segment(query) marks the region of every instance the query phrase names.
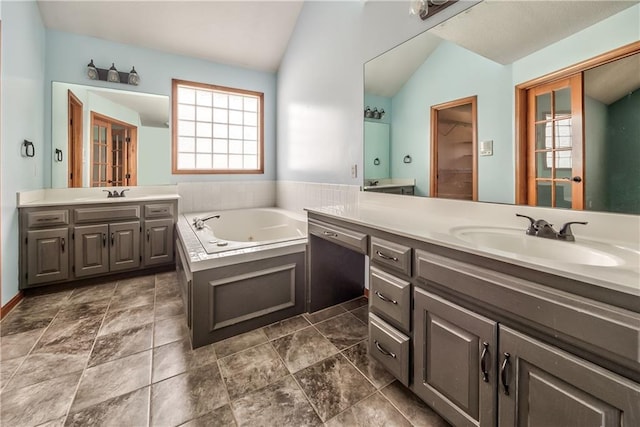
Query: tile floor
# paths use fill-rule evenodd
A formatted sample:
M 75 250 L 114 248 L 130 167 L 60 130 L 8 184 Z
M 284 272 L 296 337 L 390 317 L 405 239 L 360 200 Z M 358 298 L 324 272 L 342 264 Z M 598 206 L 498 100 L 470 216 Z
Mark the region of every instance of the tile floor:
M 129 426 L 235 426 L 292 426 L 315 425 L 340 426 L 447 426 L 445 422 L 367 355 L 367 299 L 361 298 L 315 313 L 296 317 L 195 350 L 191 350 L 175 273 L 170 272 L 26 298 L 0 323 L 0 424 L 8 426 L 59 426 L 106 425 Z

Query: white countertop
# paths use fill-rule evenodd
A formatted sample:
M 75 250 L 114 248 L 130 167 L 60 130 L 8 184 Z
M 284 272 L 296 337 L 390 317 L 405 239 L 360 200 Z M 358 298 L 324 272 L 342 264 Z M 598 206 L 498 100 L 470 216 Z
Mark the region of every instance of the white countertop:
M 545 208 L 460 201 L 443 199 L 410 197 L 381 193 L 361 192 L 356 204 L 307 209 L 311 213 L 315 212 L 353 223 L 378 229 L 414 239 L 556 275 L 640 297 L 640 216 Z M 582 239 L 602 243 L 604 247 L 611 244 L 631 255 L 622 265 L 610 266 L 597 266 L 555 261 L 550 259 L 528 257 L 520 254 L 495 250 L 469 243 L 454 236 L 450 230 L 460 227 L 503 227 L 521 229 L 523 234 L 529 224 L 526 219 L 515 217 L 516 212 L 556 224 L 556 230 L 562 224 L 569 221 L 589 221 L 587 225 L 575 225 L 573 230 L 577 243 Z M 571 251 L 571 242 L 548 241 L 552 244 L 564 244 Z
M 415 186 L 415 179 L 380 178 L 382 179 L 367 179 L 364 181 L 374 182 L 378 183 L 374 185 L 365 185 L 363 188 L 364 191 L 370 190 L 390 188 L 409 186 Z
M 164 186 L 140 186 L 124 187 L 90 188 L 46 189 L 21 192 L 17 193 L 17 204 L 18 208 L 63 205 L 77 205 L 103 203 L 126 203 L 162 200 L 175 200 L 179 198 L 177 185 L 166 185 Z M 125 197 L 108 198 L 107 193 L 102 190 L 116 190 L 120 192 L 124 189 L 129 189 L 125 193 Z

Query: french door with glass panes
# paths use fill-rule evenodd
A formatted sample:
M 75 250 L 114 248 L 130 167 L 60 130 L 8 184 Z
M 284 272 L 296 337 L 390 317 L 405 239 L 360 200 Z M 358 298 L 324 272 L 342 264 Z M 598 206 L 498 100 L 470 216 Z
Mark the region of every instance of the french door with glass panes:
M 92 113 L 91 152 L 91 186 L 95 187 L 136 185 L 136 128 L 118 121 Z
M 529 89 L 527 93 L 528 151 L 528 204 L 535 206 L 568 208 L 582 210 L 584 206 L 583 111 L 582 74 L 577 75 Z

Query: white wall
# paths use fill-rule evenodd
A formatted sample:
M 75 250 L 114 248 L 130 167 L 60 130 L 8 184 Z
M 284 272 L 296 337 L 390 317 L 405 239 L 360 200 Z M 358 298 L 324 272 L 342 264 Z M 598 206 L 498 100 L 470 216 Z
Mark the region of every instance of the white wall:
M 138 129 L 138 185 L 162 185 L 171 183 L 171 134 L 169 128 L 163 128 L 143 126 Z
M 584 100 L 584 113 L 585 119 L 584 123 L 585 155 L 585 209 L 589 210 L 602 211 L 607 210 L 608 205 L 608 195 L 606 191 L 607 179 L 607 148 L 606 144 L 607 130 L 607 105 L 585 95 Z
M 43 167 L 46 156 L 43 120 L 44 102 L 45 46 L 45 31 L 36 2 L 2 2 L 2 102 L 2 156 L 1 180 L 2 186 L 2 264 L 0 269 L 2 276 L 2 304 L 5 304 L 18 293 L 18 213 L 16 207 L 16 192 L 42 188 L 44 181 Z M 24 139 L 34 142 L 36 156 L 32 158 L 23 157 L 20 145 Z

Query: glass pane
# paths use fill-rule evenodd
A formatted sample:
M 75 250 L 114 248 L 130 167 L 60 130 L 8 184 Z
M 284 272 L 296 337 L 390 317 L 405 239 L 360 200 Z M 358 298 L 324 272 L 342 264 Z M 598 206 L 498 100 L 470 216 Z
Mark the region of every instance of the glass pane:
M 536 96 L 536 121 L 547 120 L 551 118 L 551 93 L 546 93 L 541 95 Z
M 98 167 L 94 167 L 92 171 L 93 181 L 99 181 L 99 172 Z
M 242 141 L 234 140 L 229 140 L 229 153 L 240 154 L 242 154 L 243 150 L 243 145 Z
M 179 106 L 178 104 L 178 118 L 184 120 L 194 120 L 195 118 L 195 107 L 190 105 L 184 105 L 180 104 Z
M 257 126 L 257 114 L 255 113 L 245 112 L 244 115 L 244 124 L 247 125 Z
M 200 121 L 204 121 L 208 122 L 212 121 L 212 109 L 208 107 L 197 107 L 196 113 L 197 115 L 197 120 Z
M 229 138 L 232 139 L 242 139 L 242 134 L 243 130 L 242 126 L 230 125 L 229 128 Z
M 212 139 L 198 138 L 197 141 L 197 152 L 200 153 L 211 153 L 212 151 Z
M 229 121 L 228 116 L 228 110 L 222 109 L 214 109 L 213 112 L 213 121 L 215 122 L 222 123 L 226 123 Z
M 536 137 L 536 150 L 552 149 L 552 122 L 547 122 L 545 123 L 540 123 L 535 125 Z
M 253 155 L 245 155 L 244 158 L 244 168 L 247 169 L 256 169 L 258 168 L 257 161 L 257 156 Z
M 251 127 L 245 126 L 244 129 L 244 138 L 248 140 L 257 140 L 257 128 L 255 127 Z
M 177 164 L 178 169 L 194 169 L 195 167 L 195 154 L 187 153 L 178 153 L 178 166 Z
M 553 152 L 537 152 L 536 155 L 536 178 L 551 178 L 551 168 L 553 156 Z
M 233 111 L 229 111 L 229 123 L 234 124 L 243 124 L 243 113 L 240 111 L 235 111 L 231 110 Z
M 93 140 L 94 142 L 98 142 L 99 128 L 97 125 L 95 126 L 93 126 L 93 130 L 92 134 L 93 136 Z
M 226 169 L 227 167 L 227 155 L 213 155 L 213 168 L 216 169 Z
M 191 137 L 179 137 L 178 144 L 178 151 L 181 152 L 194 152 L 195 150 L 195 139 Z
M 214 139 L 213 142 L 213 152 L 216 153 L 227 153 L 227 140 L 225 139 Z
M 243 156 L 241 155 L 229 155 L 229 168 L 232 169 L 242 169 L 243 167 Z
M 230 109 L 241 110 L 243 109 L 243 96 L 230 95 L 228 96 L 229 100 L 229 104 L 228 108 Z
M 101 142 L 105 142 L 107 139 L 107 130 L 105 127 L 101 127 L 103 128 L 100 128 L 100 140 Z
M 569 87 L 557 91 L 554 91 L 554 107 L 555 117 L 562 116 L 571 115 L 571 91 Z
M 202 137 L 211 137 L 212 135 L 212 127 L 211 123 L 209 123 L 197 122 L 197 136 Z
M 571 195 L 572 195 L 571 184 L 570 182 L 556 182 L 555 185 L 556 192 L 555 197 L 555 207 L 564 208 L 572 208 Z
M 556 151 L 555 156 L 556 178 L 570 178 L 572 175 L 572 152 L 569 150 L 564 150 L 560 151 Z
M 209 154 L 197 154 L 196 157 L 196 168 L 199 169 L 211 169 L 212 165 L 212 156 Z
M 257 141 L 244 141 L 244 153 L 247 154 L 257 154 Z
M 195 136 L 195 124 L 194 122 L 186 121 L 179 121 L 178 124 L 178 134 L 181 136 Z
M 228 95 L 224 94 L 216 93 L 214 93 L 213 96 L 214 107 L 225 108 L 229 107 L 228 106 Z
M 214 124 L 213 129 L 213 136 L 216 138 L 227 138 L 227 131 L 228 126 L 223 124 Z
M 537 206 L 550 207 L 552 206 L 551 201 L 551 194 L 552 182 L 537 182 Z
M 99 161 L 99 146 L 97 145 L 95 145 L 93 151 L 93 161 L 94 163 L 98 163 Z
M 105 146 L 101 146 L 100 149 L 100 161 L 102 162 L 106 162 L 107 160 L 107 147 Z
M 249 97 L 245 97 L 244 100 L 244 110 L 247 111 L 257 112 L 258 103 L 258 99 L 257 98 Z
M 567 148 L 572 146 L 572 118 L 564 119 L 555 122 L 555 148 Z
M 194 104 L 195 102 L 195 91 L 196 90 L 183 87 L 178 87 L 178 103 Z
M 196 96 L 197 104 L 201 106 L 208 106 L 208 107 L 212 106 L 212 94 L 210 91 L 206 91 L 198 90 L 196 94 Z

